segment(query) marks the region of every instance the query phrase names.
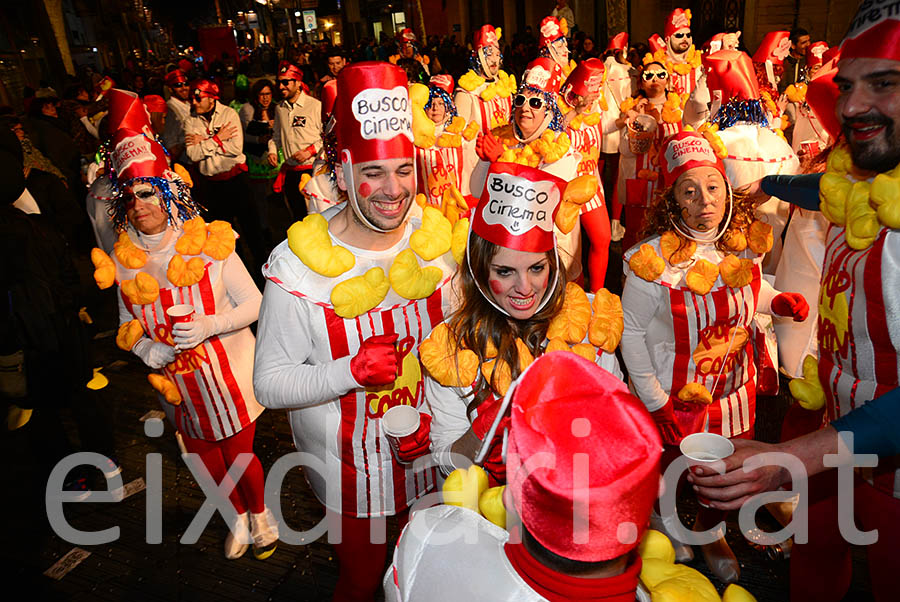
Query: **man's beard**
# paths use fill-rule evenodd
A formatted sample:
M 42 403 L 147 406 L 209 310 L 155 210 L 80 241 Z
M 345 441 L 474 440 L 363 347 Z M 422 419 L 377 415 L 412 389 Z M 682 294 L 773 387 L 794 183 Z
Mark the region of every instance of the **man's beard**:
M 688 51 L 690 47 L 689 43 L 678 41 L 670 42 L 669 46 L 672 53 L 676 55 L 681 55 Z M 684 49 L 678 47 L 684 44 Z
M 842 130 L 849 144 L 854 166 L 868 171 L 881 172 L 889 171 L 900 163 L 900 142 L 897 138 L 893 121 L 881 114 L 858 116 L 848 120 L 855 125 L 865 124 L 884 127 L 883 131 L 874 138 L 866 141 L 855 141 L 852 135 L 853 131 L 845 122 L 842 126 Z
M 405 206 L 405 210 L 401 212 L 399 216 L 394 218 L 387 218 L 383 216 L 373 207 L 372 203 L 384 200 L 393 201 L 397 199 L 389 199 L 384 195 L 374 195 L 363 202 L 356 201 L 360 211 L 367 220 L 378 229 L 386 231 L 394 230 L 400 227 L 404 222 L 409 212 L 412 201 L 412 194 L 408 193 L 404 195 L 404 200 L 400 202 Z M 356 215 L 353 216 L 358 219 Z

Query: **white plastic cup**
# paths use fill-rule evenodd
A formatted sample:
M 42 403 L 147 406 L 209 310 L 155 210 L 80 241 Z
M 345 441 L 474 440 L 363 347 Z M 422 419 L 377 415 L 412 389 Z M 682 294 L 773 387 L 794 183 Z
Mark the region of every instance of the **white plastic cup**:
M 406 439 L 411 437 L 418 430 L 420 423 L 420 416 L 417 409 L 408 405 L 399 405 L 387 410 L 382 417 L 381 422 L 382 431 L 389 442 L 395 457 L 402 464 L 406 463 L 399 457 L 398 452 L 400 443 Z
M 687 435 L 679 445 L 680 451 L 686 458 L 690 467 L 710 464 L 728 457 L 734 453 L 734 445 L 730 440 L 720 435 L 704 432 Z M 700 505 L 708 508 L 710 500 L 698 494 L 697 498 Z
M 180 304 L 172 306 L 165 311 L 172 325 L 189 322 L 193 320 L 194 312 L 193 306 L 188 304 Z

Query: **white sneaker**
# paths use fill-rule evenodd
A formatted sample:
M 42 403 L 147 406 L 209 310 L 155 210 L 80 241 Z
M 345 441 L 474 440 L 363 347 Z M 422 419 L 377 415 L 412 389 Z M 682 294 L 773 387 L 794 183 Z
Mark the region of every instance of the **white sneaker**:
M 246 512 L 237 516 L 236 523 L 231 527 L 225 541 L 224 548 L 226 558 L 230 560 L 241 558 L 249 547 L 251 539 L 249 527 L 249 521 L 250 513 Z
M 270 511 L 267 507 L 262 513 L 250 513 L 251 535 L 253 542 L 253 552 L 255 557 L 260 560 L 264 560 L 273 554 L 277 546 L 279 536 L 278 531 L 278 525 Z

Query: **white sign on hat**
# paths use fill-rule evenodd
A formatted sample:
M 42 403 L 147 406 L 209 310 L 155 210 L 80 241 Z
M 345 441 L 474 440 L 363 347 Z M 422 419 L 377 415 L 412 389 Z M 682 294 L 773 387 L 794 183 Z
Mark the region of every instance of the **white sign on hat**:
M 409 140 L 413 141 L 412 126 L 412 113 L 407 89 L 401 85 L 389 90 L 385 89 L 373 88 L 363 90 L 355 96 L 351 105 L 353 114 L 359 124 L 361 136 L 366 139 L 390 140 L 401 134 L 406 136 Z

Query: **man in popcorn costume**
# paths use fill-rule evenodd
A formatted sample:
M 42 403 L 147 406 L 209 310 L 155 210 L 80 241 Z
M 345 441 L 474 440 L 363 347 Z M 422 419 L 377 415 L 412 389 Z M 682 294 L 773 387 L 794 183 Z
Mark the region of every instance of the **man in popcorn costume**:
M 694 45 L 690 26 L 691 10 L 676 8 L 668 17 L 664 30 L 665 49 L 654 52 L 653 59 L 665 64 L 671 76 L 672 85 L 671 90 L 680 95 L 689 95 L 683 107 L 685 124 L 697 127 L 708 118 L 710 97 L 706 86 L 705 75 L 701 63 L 701 52 Z
M 567 352 L 553 352 L 538 358 L 512 386 L 507 396 L 511 410 L 508 448 L 505 459 L 510 480 L 504 494 L 509 532 L 468 508 L 443 505 L 417 512 L 399 538 L 392 565 L 383 578 L 386 600 L 448 602 L 463 600 L 569 601 L 594 600 L 625 602 L 650 599 L 643 591 L 638 596 L 638 577 L 645 578 L 637 551 L 658 487 L 660 439 L 647 412 L 618 378 L 588 360 Z M 679 599 L 710 600 L 698 595 Z
M 437 208 L 425 207 L 423 219 L 408 217 L 416 191 L 411 107 L 404 70 L 388 62 L 365 62 L 348 65 L 338 74 L 335 113 L 339 159 L 338 186 L 348 194 L 347 202 L 293 224 L 286 240 L 276 247 L 263 270 L 268 281 L 261 309 L 254 381 L 256 393 L 267 408 L 287 409 L 297 450 L 314 455 L 324 464 L 304 471 L 316 497 L 325 507 L 340 567 L 335 600 L 370 600 L 378 587 L 387 552 L 384 537 L 385 517 L 396 515 L 403 521 L 409 505 L 435 487 L 435 472 L 403 466 L 394 457 L 381 428 L 381 418 L 387 409 L 402 404 L 419 408 L 424 404 L 422 371 L 417 356 L 419 344 L 450 310 L 449 281 L 457 266 L 451 248 L 452 226 Z M 407 459 L 428 453 L 427 418 L 417 439 L 422 443 Z
M 278 539 L 277 524 L 264 503 L 264 479 L 262 466 L 253 452 L 255 421 L 264 409 L 256 401 L 252 387 L 254 337 L 249 327 L 257 318 L 261 295 L 240 259 L 235 254 L 235 235 L 227 221 L 204 222 L 184 180 L 169 168 L 163 147 L 145 133 L 150 128 L 143 105 L 134 97 L 136 103 L 111 102 L 110 123 L 118 127 L 111 139 L 108 169 L 113 186 L 112 220 L 120 233 L 111 257 L 96 247 L 92 252 L 96 282 L 101 289 L 118 284 L 120 326 L 116 342 L 121 349 L 132 352 L 155 371 L 148 376 L 149 383 L 161 394 L 189 453 L 197 454 L 215 482 L 220 483 L 241 454 L 251 454 L 246 469 L 229 497 L 235 513 L 225 517 L 231 529 L 225 543 L 226 558 L 239 558 L 253 542 L 255 556 L 262 559 L 272 554 Z M 167 312 L 178 307 L 191 319 L 177 324 Z M 114 90 L 116 97 L 128 98 L 128 93 Z M 128 113 L 117 115 L 119 107 Z
M 539 42 L 540 55 L 551 59 L 558 64 L 563 71 L 564 75 L 568 75 L 574 68 L 576 63 L 570 56 L 567 37 L 568 33 L 568 26 L 565 19 L 558 19 L 554 16 L 548 16 L 541 21 L 539 31 L 540 35 Z
M 515 78 L 502 70 L 502 57 L 499 41 L 502 32 L 491 25 L 484 25 L 474 33 L 473 47 L 469 61 L 470 68 L 459 80 L 454 100 L 458 114 L 468 122 L 476 121 L 480 126 L 482 132 L 488 132 L 493 128 L 507 123 L 510 119 L 512 95 L 516 92 Z
M 896 136 L 900 122 L 900 43 L 900 18 L 890 1 L 862 2 L 842 43 L 834 82 L 838 92 L 835 112 L 846 140 L 832 151 L 819 187 L 822 214 L 829 220 L 819 302 L 818 407 L 824 402 L 828 422 L 897 387 L 900 380 L 900 211 L 900 142 Z M 841 535 L 838 523 L 837 482 L 833 475 L 821 475 L 810 481 L 809 543 L 794 546 L 791 559 L 791 599 L 841 600 L 848 589 L 851 577 L 851 546 Z M 876 600 L 896 599 L 896 577 L 900 572 L 900 559 L 895 550 L 900 531 L 900 462 L 895 458 L 882 458 L 876 467 L 858 470 L 854 486 L 854 517 L 858 530 L 878 529 L 877 541 L 867 547 L 871 589 Z M 805 380 L 815 385 L 816 369 Z
M 633 388 L 657 422 L 666 448 L 663 458 L 663 468 L 680 455 L 677 446 L 686 434 L 707 431 L 727 437 L 754 438 L 757 374 L 751 323 L 757 311 L 804 320 L 809 306 L 800 294 L 776 292 L 761 276 L 761 263 L 772 244 L 771 227 L 753 217 L 751 200 L 733 193 L 721 161 L 706 138 L 695 132 L 682 132 L 666 140 L 660 152 L 661 186 L 649 211 L 648 225 L 654 235 L 625 253 L 626 280 L 623 292 L 624 326 L 621 347 Z M 717 541 L 702 547 L 708 565 L 723 583 L 737 581 L 740 569 L 724 538 L 724 530 Z M 694 527 L 704 531 L 720 523 L 723 514 L 701 506 Z M 664 525 L 671 517 L 657 517 Z

